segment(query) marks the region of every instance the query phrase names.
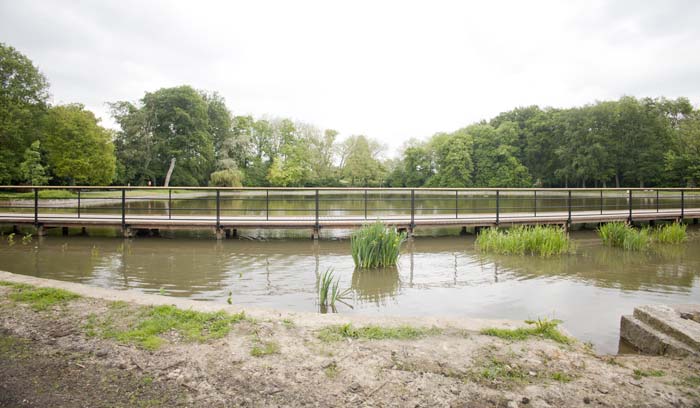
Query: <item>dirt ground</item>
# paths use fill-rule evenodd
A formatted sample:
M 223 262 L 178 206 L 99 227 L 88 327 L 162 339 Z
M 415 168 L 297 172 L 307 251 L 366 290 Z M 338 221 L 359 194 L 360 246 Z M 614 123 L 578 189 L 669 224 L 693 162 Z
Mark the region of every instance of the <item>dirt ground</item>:
M 106 314 L 110 307 L 109 300 L 84 297 L 39 311 L 8 296 L 12 288 L 0 285 L 0 407 L 202 407 L 257 406 L 464 407 L 700 407 L 700 359 L 633 355 L 597 356 L 581 343 L 568 345 L 538 338 L 511 342 L 447 324 L 437 328 L 441 331 L 416 339 L 323 341 L 318 336 L 327 321 L 305 316 L 258 317 L 236 323 L 226 337 L 201 343 L 186 341 L 175 332 L 165 334 L 166 344 L 154 351 L 89 334 L 90 316 Z M 372 321 L 335 315 L 333 322 L 348 321 L 359 327 Z M 127 302 L 126 313 L 142 306 Z M 377 321 L 386 326 L 387 319 Z

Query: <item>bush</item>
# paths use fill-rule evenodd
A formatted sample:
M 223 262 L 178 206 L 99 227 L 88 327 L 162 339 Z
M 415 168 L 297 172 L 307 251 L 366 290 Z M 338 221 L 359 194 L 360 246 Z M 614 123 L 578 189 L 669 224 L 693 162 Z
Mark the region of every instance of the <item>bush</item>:
M 572 249 L 572 245 L 566 232 L 563 228 L 552 226 L 517 226 L 507 230 L 503 230 L 496 228 L 483 230 L 477 238 L 476 243 L 481 251 L 509 255 L 536 255 L 545 257 L 569 253 Z
M 374 268 L 392 266 L 396 265 L 399 255 L 401 246 L 406 239 L 406 233 L 399 233 L 395 227 L 387 227 L 381 221 L 377 221 L 376 223 L 364 226 L 351 235 L 351 246 L 352 256 L 356 267 L 361 268 Z
M 662 225 L 654 230 L 653 233 L 654 240 L 659 243 L 666 244 L 679 244 L 685 242 L 687 239 L 687 227 L 685 224 L 677 223 Z

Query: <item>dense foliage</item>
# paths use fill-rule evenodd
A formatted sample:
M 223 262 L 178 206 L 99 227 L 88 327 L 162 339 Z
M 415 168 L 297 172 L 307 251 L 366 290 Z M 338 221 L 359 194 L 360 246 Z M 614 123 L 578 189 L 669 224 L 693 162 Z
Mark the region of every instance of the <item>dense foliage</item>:
M 568 109 L 520 107 L 452 132 L 436 134 L 425 140 L 411 140 L 404 145 L 396 159 L 386 159 L 384 145 L 363 135 L 351 135 L 339 140 L 339 132 L 284 118 L 233 116 L 220 94 L 196 90 L 186 85 L 147 92 L 138 103 L 123 101 L 111 103 L 112 115 L 120 128 L 116 133 L 102 128 L 92 114 L 79 105 L 50 106 L 47 80 L 28 58 L 11 47 L 0 43 L 0 184 L 45 183 L 163 185 L 173 158 L 175 165 L 170 185 L 265 186 L 519 187 L 565 187 L 696 186 L 700 178 L 700 113 L 687 99 L 643 98 L 626 97 Z

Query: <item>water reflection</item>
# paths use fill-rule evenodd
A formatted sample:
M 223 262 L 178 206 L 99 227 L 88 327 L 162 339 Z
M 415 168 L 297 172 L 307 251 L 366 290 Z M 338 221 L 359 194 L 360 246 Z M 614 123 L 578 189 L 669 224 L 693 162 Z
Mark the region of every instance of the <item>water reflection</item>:
M 400 275 L 397 267 L 390 267 L 370 270 L 357 268 L 353 271 L 351 287 L 356 294 L 358 300 L 362 302 L 368 302 L 373 303 L 379 306 L 386 304 L 387 301 L 396 297 L 401 285 Z

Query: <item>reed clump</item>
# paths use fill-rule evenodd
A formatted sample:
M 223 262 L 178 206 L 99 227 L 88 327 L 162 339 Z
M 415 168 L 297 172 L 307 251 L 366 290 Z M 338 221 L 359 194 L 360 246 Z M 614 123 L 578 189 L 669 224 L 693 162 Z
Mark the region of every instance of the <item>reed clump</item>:
M 366 225 L 354 232 L 351 236 L 351 248 L 353 260 L 357 268 L 375 268 L 395 266 L 398 260 L 401 246 L 406 239 L 406 233 L 397 231 L 396 227 L 389 227 L 379 221 L 372 224 Z
M 626 250 L 637 251 L 648 249 L 652 243 L 671 244 L 679 244 L 687 241 L 687 233 L 685 224 L 676 223 L 663 225 L 653 229 L 648 227 L 636 229 L 627 223 L 619 222 L 612 222 L 603 225 L 598 228 L 598 234 L 605 245 L 622 248 Z
M 508 255 L 535 255 L 545 257 L 569 253 L 573 250 L 573 246 L 566 232 L 563 228 L 554 226 L 518 226 L 505 230 L 496 228 L 483 230 L 477 238 L 476 242 L 480 250 L 484 252 Z

